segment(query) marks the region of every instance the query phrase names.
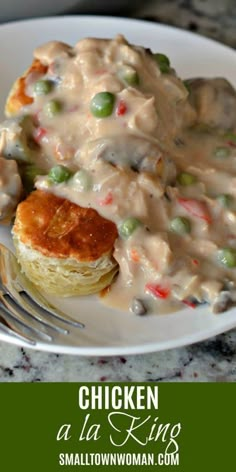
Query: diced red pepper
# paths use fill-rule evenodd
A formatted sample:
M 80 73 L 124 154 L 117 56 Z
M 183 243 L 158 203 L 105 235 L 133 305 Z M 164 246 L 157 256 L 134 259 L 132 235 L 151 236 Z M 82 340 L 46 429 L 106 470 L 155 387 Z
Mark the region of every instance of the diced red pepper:
M 99 70 L 95 71 L 95 75 L 98 76 L 102 75 L 107 73 L 107 70 L 105 69 L 97 69 Z
M 137 263 L 138 262 L 140 261 L 140 258 L 137 250 L 135 249 L 131 249 L 130 254 L 131 259 L 132 261 Z
M 183 303 L 189 307 L 194 309 L 196 308 L 196 304 L 193 302 L 187 299 L 181 301 L 183 302 Z
M 178 198 L 179 203 L 187 212 L 196 217 L 206 221 L 206 222 L 211 223 L 211 218 L 208 212 L 208 211 L 207 207 L 205 203 L 194 199 Z
M 228 140 L 226 144 L 231 147 L 236 148 L 236 142 L 229 140 L 229 142 Z
M 196 259 L 192 259 L 192 263 L 196 266 L 200 265 L 199 264 L 199 261 Z
M 121 116 L 125 114 L 127 110 L 127 107 L 124 101 L 122 100 L 118 103 L 116 112 L 117 116 Z
M 43 137 L 47 134 L 47 130 L 44 128 L 40 127 L 36 129 L 35 133 L 34 138 L 37 143 L 39 143 Z
M 108 192 L 108 193 L 105 198 L 99 201 L 99 205 L 101 206 L 105 206 L 111 204 L 113 201 L 113 197 L 112 192 Z
M 158 298 L 165 299 L 170 295 L 170 290 L 168 287 L 159 285 L 157 284 L 148 283 L 147 285 L 146 283 L 145 290 L 146 290 L 151 293 L 156 297 Z

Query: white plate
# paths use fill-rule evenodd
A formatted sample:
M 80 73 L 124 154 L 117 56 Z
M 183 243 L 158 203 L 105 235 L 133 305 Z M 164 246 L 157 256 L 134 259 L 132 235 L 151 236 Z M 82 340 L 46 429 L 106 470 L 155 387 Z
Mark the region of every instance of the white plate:
M 147 22 L 120 18 L 75 16 L 41 19 L 7 24 L 0 27 L 0 47 L 1 63 L 0 86 L 1 93 L 0 100 L 0 109 L 3 110 L 5 99 L 13 81 L 31 62 L 33 49 L 38 45 L 48 40 L 57 39 L 73 44 L 80 39 L 87 36 L 112 37 L 118 33 L 124 34 L 130 42 L 142 45 L 165 53 L 171 58 L 171 62 L 182 78 L 201 76 L 224 76 L 236 86 L 236 54 L 233 50 L 215 42 L 182 30 Z M 62 338 L 57 345 L 44 343 L 37 343 L 36 349 L 55 352 L 84 355 L 109 355 L 143 353 L 167 349 L 190 344 L 207 338 L 230 329 L 236 326 L 236 308 L 217 316 L 211 314 L 205 306 L 195 310 L 186 308 L 180 312 L 171 315 L 159 316 L 136 317 L 130 314 L 109 309 L 103 306 L 96 297 L 65 300 L 61 299 L 53 300 L 62 309 L 75 316 L 87 326 L 84 330 L 72 330 L 69 336 Z M 0 229 L 0 241 L 11 246 L 9 229 Z M 0 333 L 0 339 L 11 343 L 18 344 L 16 339 Z

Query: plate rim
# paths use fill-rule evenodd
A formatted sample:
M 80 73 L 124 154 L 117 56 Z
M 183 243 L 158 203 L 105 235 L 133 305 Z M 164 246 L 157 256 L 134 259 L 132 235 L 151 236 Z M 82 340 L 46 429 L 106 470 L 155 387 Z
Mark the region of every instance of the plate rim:
M 205 42 L 211 43 L 213 46 L 216 45 L 221 48 L 230 51 L 234 53 L 236 52 L 234 48 L 221 42 L 220 41 L 201 34 L 198 32 L 193 32 L 177 26 L 159 22 L 154 20 L 148 20 L 140 18 L 131 18 L 124 16 L 103 15 L 87 14 L 71 14 L 67 15 L 59 14 L 60 15 L 41 16 L 30 18 L 15 20 L 10 20 L 0 24 L 0 30 L 7 29 L 10 27 L 15 27 L 19 25 L 25 25 L 33 23 L 41 23 L 51 21 L 62 22 L 66 20 L 74 21 L 78 21 L 78 19 L 83 22 L 85 22 L 89 20 L 94 21 L 103 21 L 109 23 L 112 21 L 117 22 L 124 23 L 143 24 L 143 26 L 150 26 L 165 30 L 169 30 L 185 36 L 189 36 L 191 38 L 196 38 Z
M 0 332 L 0 340 L 12 345 L 36 351 L 45 352 L 53 354 L 74 355 L 84 357 L 110 357 L 122 355 L 131 356 L 133 355 L 148 354 L 156 352 L 169 351 L 173 349 L 184 348 L 207 340 L 221 334 L 228 332 L 236 327 L 236 322 L 231 322 L 223 331 L 219 328 L 213 329 L 210 336 L 206 333 L 201 335 L 201 331 L 196 334 L 188 335 L 185 337 L 187 338 L 183 343 L 183 338 L 180 338 L 174 341 L 164 341 L 156 343 L 155 342 L 143 344 L 139 344 L 130 346 L 103 346 L 105 347 L 97 346 L 68 346 L 64 344 L 54 344 L 38 342 L 34 345 L 18 341 L 18 339 Z

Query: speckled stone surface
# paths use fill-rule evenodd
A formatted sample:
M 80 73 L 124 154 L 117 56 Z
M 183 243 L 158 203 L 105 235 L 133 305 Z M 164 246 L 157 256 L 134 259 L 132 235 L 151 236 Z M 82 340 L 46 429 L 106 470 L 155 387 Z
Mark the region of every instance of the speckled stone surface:
M 236 330 L 228 333 L 202 343 L 183 348 L 145 355 L 99 358 L 95 357 L 88 358 L 74 356 L 50 354 L 18 348 L 6 344 L 0 343 L 0 382 L 51 382 L 102 381 L 106 382 L 119 381 L 190 382 L 236 382 Z
M 151 1 L 143 2 L 143 6 L 133 13 L 136 17 L 176 26 L 182 28 L 207 36 L 236 48 L 236 35 L 235 31 L 236 23 L 236 0 L 153 0 Z
M 200 382 L 236 382 L 236 330 L 191 346 L 158 353 L 125 357 L 95 358 L 51 354 L 19 348 L 5 343 L 0 343 L 0 382 L 45 382 L 102 381 L 106 382 L 117 381 Z M 232 0 L 156 0 L 151 2 L 143 2 L 143 6 L 133 13 L 134 17 L 147 19 L 173 25 L 194 31 L 213 38 L 236 48 L 236 2 Z

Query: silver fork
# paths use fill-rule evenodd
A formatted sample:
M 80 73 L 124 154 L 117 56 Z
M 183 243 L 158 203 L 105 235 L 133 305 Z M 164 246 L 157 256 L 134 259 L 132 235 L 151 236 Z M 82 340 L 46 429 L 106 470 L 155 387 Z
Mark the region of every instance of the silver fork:
M 48 342 L 53 341 L 53 333 L 58 334 L 69 335 L 69 326 L 80 328 L 84 328 L 84 324 L 68 316 L 61 311 L 46 300 L 31 282 L 26 278 L 22 272 L 15 256 L 8 248 L 0 243 L 0 331 L 14 336 L 30 345 L 35 345 L 38 341 L 43 340 Z

